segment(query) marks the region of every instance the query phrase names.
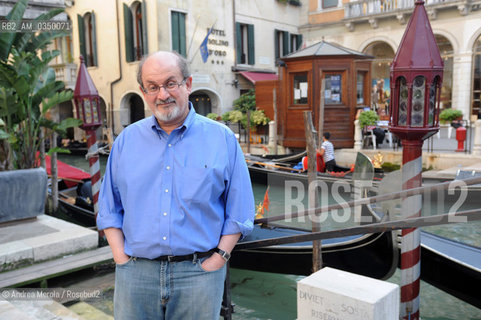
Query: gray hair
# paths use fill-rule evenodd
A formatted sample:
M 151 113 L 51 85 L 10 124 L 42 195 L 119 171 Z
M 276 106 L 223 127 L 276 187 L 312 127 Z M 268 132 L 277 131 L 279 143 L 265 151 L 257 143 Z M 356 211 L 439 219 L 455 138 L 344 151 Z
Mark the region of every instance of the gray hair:
M 180 70 L 183 78 L 187 78 L 191 75 L 190 72 L 188 61 L 181 55 L 177 52 L 173 51 L 169 53 L 171 53 L 177 57 L 177 63 Z M 156 52 L 145 56 L 141 59 L 139 65 L 138 64 L 137 77 L 137 81 L 141 87 L 143 87 L 142 78 L 142 69 L 144 64 L 147 59 L 158 52 Z

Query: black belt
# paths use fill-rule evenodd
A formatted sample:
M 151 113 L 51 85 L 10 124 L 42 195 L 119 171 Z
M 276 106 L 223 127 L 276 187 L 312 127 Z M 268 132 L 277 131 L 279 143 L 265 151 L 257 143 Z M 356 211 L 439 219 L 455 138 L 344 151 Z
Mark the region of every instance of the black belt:
M 179 262 L 189 260 L 193 261 L 197 258 L 201 258 L 209 256 L 214 253 L 214 249 L 212 249 L 206 252 L 197 252 L 192 254 L 175 256 L 167 255 L 160 256 L 152 260 L 160 261 L 177 262 Z

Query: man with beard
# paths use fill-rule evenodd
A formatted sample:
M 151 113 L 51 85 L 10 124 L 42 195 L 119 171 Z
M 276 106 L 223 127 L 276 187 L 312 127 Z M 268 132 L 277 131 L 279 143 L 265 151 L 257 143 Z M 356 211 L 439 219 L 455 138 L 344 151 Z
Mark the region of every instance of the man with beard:
M 252 230 L 255 210 L 251 184 L 243 153 L 232 131 L 220 124 L 197 114 L 188 99 L 192 89 L 192 80 L 186 60 L 176 53 L 160 51 L 150 55 L 141 61 L 137 78 L 145 99 L 153 115 L 128 126 L 116 139 L 109 157 L 100 196 L 100 209 L 97 221 L 99 230 L 104 230 L 116 263 L 114 306 L 115 319 L 219 319 L 226 268 L 225 264 L 239 238 Z

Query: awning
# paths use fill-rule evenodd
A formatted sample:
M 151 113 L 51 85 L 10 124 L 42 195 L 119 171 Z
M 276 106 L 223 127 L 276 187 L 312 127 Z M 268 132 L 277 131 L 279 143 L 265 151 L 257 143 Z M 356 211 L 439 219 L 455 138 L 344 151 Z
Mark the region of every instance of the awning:
M 274 80 L 278 80 L 278 76 L 276 74 L 270 73 L 255 72 L 241 71 L 243 72 L 239 72 L 239 73 L 252 83 L 254 84 L 258 81 Z

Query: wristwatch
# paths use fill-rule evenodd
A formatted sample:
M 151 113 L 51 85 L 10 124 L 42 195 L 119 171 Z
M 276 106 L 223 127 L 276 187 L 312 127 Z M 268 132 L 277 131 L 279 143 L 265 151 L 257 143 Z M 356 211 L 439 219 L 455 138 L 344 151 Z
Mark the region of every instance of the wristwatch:
M 213 250 L 218 253 L 226 262 L 230 259 L 231 255 L 231 254 L 217 247 Z

